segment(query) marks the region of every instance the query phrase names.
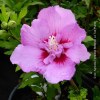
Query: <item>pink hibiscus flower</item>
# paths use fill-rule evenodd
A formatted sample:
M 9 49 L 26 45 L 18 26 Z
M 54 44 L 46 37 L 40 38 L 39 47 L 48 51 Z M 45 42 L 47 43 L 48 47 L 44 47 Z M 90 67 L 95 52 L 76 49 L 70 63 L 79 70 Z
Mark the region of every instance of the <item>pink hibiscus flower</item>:
M 85 44 L 80 43 L 85 39 L 86 35 L 86 33 L 84 29 L 80 28 L 75 19 L 75 17 L 71 10 L 62 8 L 58 6 L 53 6 L 51 7 L 45 8 L 40 11 L 37 19 L 33 20 L 31 26 L 24 24 L 21 29 L 21 44 L 20 44 L 17 46 L 12 54 L 10 59 L 13 64 L 18 64 L 24 72 L 31 72 L 29 71 L 37 72 L 41 74 L 45 77 L 48 82 L 53 83 L 57 83 L 60 81 L 66 80 L 70 80 L 73 76 L 75 72 L 75 65 L 80 63 L 80 61 L 85 61 L 90 58 L 90 53 L 89 53 L 84 45 Z

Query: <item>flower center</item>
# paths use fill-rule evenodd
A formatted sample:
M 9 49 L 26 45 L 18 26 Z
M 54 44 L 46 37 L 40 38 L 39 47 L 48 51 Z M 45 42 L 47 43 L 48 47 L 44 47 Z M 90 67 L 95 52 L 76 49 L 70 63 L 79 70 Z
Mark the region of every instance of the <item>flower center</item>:
M 58 44 L 56 39 L 55 36 L 51 35 L 53 36 L 49 36 L 48 42 L 49 46 L 49 50 L 52 51 L 52 50 L 56 51 L 58 47 Z
M 43 47 L 45 48 L 47 55 L 46 55 L 47 57 L 45 57 L 45 58 L 43 57 L 44 59 L 43 61 L 46 64 L 52 63 L 53 61 L 59 62 L 59 60 L 64 56 L 61 56 L 63 52 L 63 46 L 57 42 L 56 37 L 52 35 L 52 36 L 49 36 L 48 42 L 45 42 L 45 44 L 46 46 Z M 44 52 L 42 56 L 46 56 L 44 55 Z M 61 57 L 60 57 L 61 56 Z M 56 59 L 57 58 L 57 59 Z

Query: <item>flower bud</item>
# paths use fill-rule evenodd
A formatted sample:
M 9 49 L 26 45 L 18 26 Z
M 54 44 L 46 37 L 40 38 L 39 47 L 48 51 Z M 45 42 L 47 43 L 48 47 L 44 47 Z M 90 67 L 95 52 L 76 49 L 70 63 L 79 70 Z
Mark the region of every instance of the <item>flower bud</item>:
M 7 32 L 4 30 L 0 30 L 0 35 L 5 34 Z
M 1 28 L 6 29 L 7 29 L 7 25 L 8 27 L 7 22 L 2 22 L 1 24 Z
M 12 20 L 11 19 L 8 23 L 8 28 L 10 28 L 11 29 L 16 27 L 16 22 Z
M 0 30 L 0 39 L 3 39 L 4 40 L 8 38 L 9 36 L 9 35 L 6 30 Z

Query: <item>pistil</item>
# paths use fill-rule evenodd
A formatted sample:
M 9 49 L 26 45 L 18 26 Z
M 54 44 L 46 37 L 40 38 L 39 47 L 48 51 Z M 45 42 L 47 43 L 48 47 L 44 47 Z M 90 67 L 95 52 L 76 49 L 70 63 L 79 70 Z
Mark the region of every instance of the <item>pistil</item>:
M 54 51 L 52 50 L 56 51 L 58 47 L 58 44 L 56 39 L 55 36 L 50 36 L 48 40 L 49 48 L 49 50 Z

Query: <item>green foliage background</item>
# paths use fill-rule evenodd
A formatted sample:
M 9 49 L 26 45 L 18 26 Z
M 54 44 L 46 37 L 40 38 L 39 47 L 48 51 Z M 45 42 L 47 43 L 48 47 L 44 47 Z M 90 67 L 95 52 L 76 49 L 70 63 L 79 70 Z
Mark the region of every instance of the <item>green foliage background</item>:
M 59 5 L 67 9 L 71 9 L 75 15 L 76 18 L 78 22 L 81 27 L 85 28 L 85 29 L 87 33 L 87 37 L 83 42 L 87 47 L 90 53 L 91 53 L 91 57 L 90 60 L 86 61 L 85 63 L 81 63 L 77 66 L 77 70 L 75 75 L 73 79 L 75 81 L 70 84 L 69 83 L 69 82 L 60 82 L 59 84 L 55 84 L 55 85 L 47 83 L 43 78 L 42 76 L 32 72 L 28 73 L 23 73 L 20 78 L 21 80 L 21 84 L 19 88 L 23 88 L 27 86 L 31 87 L 31 88 L 34 92 L 36 95 L 35 99 L 38 100 L 54 100 L 54 98 L 58 96 L 59 99 L 56 100 L 68 100 L 66 99 L 75 100 L 89 100 L 89 91 L 92 91 L 93 95 L 93 100 L 100 100 L 100 95 L 99 97 L 100 92 L 99 88 L 100 88 L 100 43 L 99 39 L 100 37 L 100 0 L 0 0 L 0 48 L 4 48 L 5 52 L 4 51 L 5 54 L 10 56 L 15 47 L 19 44 L 20 44 L 20 29 L 24 23 L 26 23 L 30 25 L 32 20 L 35 19 L 38 13 L 42 8 L 55 5 Z M 90 82 L 94 84 L 89 88 L 88 88 L 84 85 L 89 83 Z M 17 65 L 16 70 L 17 71 L 21 70 L 20 69 Z M 96 60 L 96 68 L 94 68 L 94 63 Z M 94 53 L 96 50 L 96 58 L 94 57 Z M 94 45 L 96 45 L 96 49 L 95 50 Z M 88 89 L 92 88 L 91 89 L 91 90 Z M 40 91 L 41 95 L 39 93 Z

